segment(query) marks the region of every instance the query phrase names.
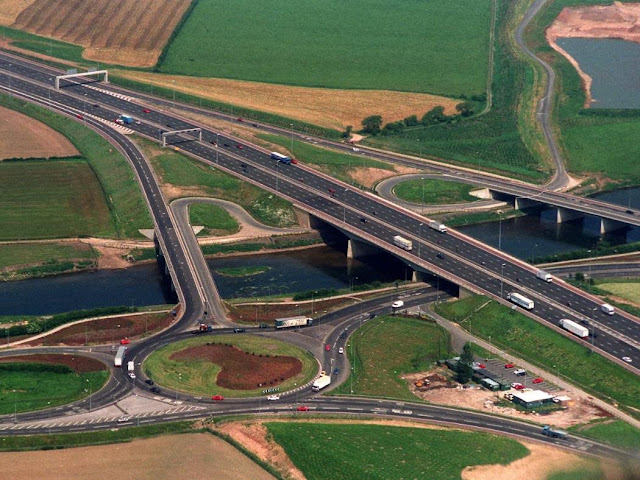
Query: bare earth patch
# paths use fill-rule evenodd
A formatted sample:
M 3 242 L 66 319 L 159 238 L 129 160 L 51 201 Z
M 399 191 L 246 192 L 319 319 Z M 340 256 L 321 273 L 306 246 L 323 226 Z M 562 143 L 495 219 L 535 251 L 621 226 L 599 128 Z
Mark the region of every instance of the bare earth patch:
M 566 428 L 573 425 L 584 423 L 597 418 L 608 417 L 606 413 L 585 400 L 575 399 L 574 405 L 564 410 L 560 410 L 546 415 L 541 415 L 519 411 L 512 407 L 495 405 L 496 401 L 501 400 L 506 392 L 491 392 L 482 388 L 475 388 L 461 389 L 456 382 L 450 381 L 450 372 L 444 368 L 439 368 L 429 371 L 402 376 L 408 383 L 409 389 L 419 398 L 435 404 L 455 406 L 493 413 L 511 417 L 524 419 L 542 424 L 546 424 L 562 428 Z M 427 387 L 416 387 L 415 382 L 428 377 L 431 384 Z M 553 393 L 561 396 L 562 392 L 554 392 Z
M 169 359 L 176 360 L 206 360 L 221 366 L 221 370 L 217 375 L 216 384 L 225 388 L 237 390 L 251 390 L 264 385 L 275 386 L 296 375 L 302 371 L 302 362 L 296 357 L 255 355 L 233 346 L 218 344 L 209 344 L 189 348 L 172 354 Z
M 80 480 L 90 478 L 94 480 L 140 480 L 173 479 L 206 480 L 214 478 L 218 480 L 268 480 L 274 478 L 251 460 L 224 441 L 210 434 L 195 434 L 169 435 L 154 438 L 137 440 L 127 443 L 44 451 L 0 453 L 0 461 L 3 478 L 18 480 L 45 479 L 50 480 Z
M 436 106 L 444 106 L 446 114 L 455 114 L 455 106 L 461 101 L 432 95 L 378 90 L 346 90 L 285 86 L 255 82 L 208 78 L 202 78 L 129 71 L 114 71 L 117 75 L 189 94 L 251 109 L 272 113 L 326 127 L 341 130 L 350 125 L 358 128 L 364 118 L 370 115 L 382 115 L 385 123 L 402 119 L 414 114 L 419 117 Z
M 546 38 L 551 47 L 567 58 L 570 63 L 575 67 L 583 81 L 583 87 L 586 93 L 585 107 L 589 106 L 592 100 L 590 91 L 592 82 L 591 77 L 582 71 L 577 61 L 556 43 L 557 39 L 562 37 L 597 38 L 616 38 L 640 43 L 640 3 L 626 3 L 614 2 L 614 5 L 597 6 L 565 7 L 546 31 Z
M 38 158 L 67 157 L 80 154 L 68 139 L 48 126 L 30 117 L 0 106 L 0 160 L 10 158 Z
M 11 25 L 15 20 L 20 13 L 25 9 L 35 2 L 37 0 L 0 0 L 0 25 Z
M 80 373 L 106 370 L 105 364 L 95 359 L 78 355 L 66 354 L 34 354 L 32 355 L 21 355 L 9 357 L 4 357 L 0 358 L 0 363 L 11 363 L 15 362 L 32 363 L 39 363 L 65 365 Z

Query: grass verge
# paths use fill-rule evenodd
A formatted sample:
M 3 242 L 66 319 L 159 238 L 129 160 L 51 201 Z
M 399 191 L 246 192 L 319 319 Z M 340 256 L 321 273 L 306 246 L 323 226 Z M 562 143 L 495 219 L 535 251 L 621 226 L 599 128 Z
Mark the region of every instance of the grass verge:
M 205 227 L 205 233 L 209 235 L 215 235 L 222 236 L 234 234 L 239 231 L 240 227 L 237 221 L 223 208 L 216 205 L 202 203 L 189 205 L 190 225 L 201 225 Z
M 429 478 L 443 480 L 460 479 L 462 470 L 466 467 L 474 465 L 499 464 L 504 465 L 528 455 L 528 449 L 515 440 L 479 432 L 467 432 L 441 429 L 437 430 L 378 425 L 356 425 L 321 423 L 282 422 L 266 422 L 266 426 L 275 441 L 282 446 L 289 457 L 309 480 L 330 478 L 335 479 Z
M 479 200 L 468 192 L 478 189 L 477 187 L 462 183 L 432 179 L 421 180 L 417 179 L 399 183 L 394 187 L 393 192 L 397 197 L 403 200 L 416 203 L 429 204 L 443 204 L 469 202 Z
M 388 397 L 416 401 L 417 397 L 409 391 L 407 382 L 400 378 L 402 374 L 427 370 L 437 359 L 446 358 L 451 354 L 449 334 L 439 326 L 429 321 L 412 318 L 382 316 L 369 321 L 359 328 L 350 338 L 345 351 L 353 368 L 349 379 L 331 392 L 338 394 L 350 394 Z
M 29 243 L 27 244 L 8 244 L 0 245 L 0 270 L 7 269 L 6 271 L 0 271 L 0 278 L 9 280 L 25 278 L 27 273 L 36 274 L 43 274 L 54 266 L 70 264 L 70 270 L 79 270 L 86 262 L 88 267 L 96 266 L 97 255 L 90 245 L 79 243 Z
M 578 426 L 570 427 L 569 430 L 578 433 L 582 436 L 589 438 L 615 446 L 631 450 L 637 450 L 640 445 L 640 430 L 626 423 L 619 420 L 605 420 L 607 421 L 594 422 L 586 426 Z
M 446 318 L 459 324 L 471 333 L 483 339 L 491 338 L 491 342 L 502 349 L 529 362 L 540 366 L 549 371 L 555 371 L 558 367 L 562 376 L 586 391 L 610 402 L 614 402 L 636 418 L 640 418 L 640 384 L 637 380 L 637 376 L 589 349 L 585 346 L 561 335 L 518 312 L 484 297 L 476 295 L 458 301 L 438 304 L 435 311 Z
M 212 343 L 219 344 L 231 344 L 246 352 L 265 355 L 291 356 L 300 359 L 303 365 L 300 373 L 279 385 L 281 392 L 291 389 L 296 385 L 302 385 L 310 381 L 315 375 L 317 371 L 317 363 L 311 354 L 289 344 L 277 340 L 264 338 L 251 335 L 239 335 L 205 336 L 176 342 L 154 352 L 145 360 L 144 365 L 145 373 L 158 384 L 167 388 L 197 395 L 211 395 L 218 394 L 230 397 L 241 397 L 262 396 L 264 387 L 251 390 L 234 390 L 221 387 L 216 384 L 216 378 L 221 369 L 219 365 L 208 361 L 174 361 L 169 358 L 173 353 L 181 351 L 191 347 Z

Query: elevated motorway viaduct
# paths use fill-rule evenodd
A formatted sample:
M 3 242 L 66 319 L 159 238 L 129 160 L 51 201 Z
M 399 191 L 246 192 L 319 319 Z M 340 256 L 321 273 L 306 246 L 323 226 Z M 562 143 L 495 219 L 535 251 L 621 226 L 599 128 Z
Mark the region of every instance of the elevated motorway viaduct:
M 427 228 L 425 219 L 300 165 L 284 166 L 271 160 L 266 152 L 233 138 L 222 135 L 203 127 L 203 143 L 178 137 L 174 143 L 184 152 L 207 163 L 213 168 L 219 168 L 289 199 L 295 206 L 328 223 L 338 227 L 348 235 L 388 251 L 419 269 L 434 273 L 472 291 L 488 294 L 504 303 L 507 292 L 520 292 L 537 303 L 531 315 L 555 329 L 560 318 L 591 319 L 600 334 L 594 348 L 636 373 L 640 364 L 640 334 L 637 319 L 622 312 L 609 316 L 599 311 L 599 300 L 561 282 L 545 283 L 535 277 L 535 268 L 484 245 L 453 230 L 444 235 Z M 135 132 L 157 139 L 159 130 L 196 128 L 202 126 L 161 111 L 144 114 L 141 106 L 126 98 L 115 97 L 92 85 L 70 85 L 59 92 L 51 92 L 50 71 L 27 62 L 7 66 L 7 61 L 0 58 L 0 70 L 11 69 L 11 78 L 4 74 L 0 80 L 26 92 L 36 93 L 45 99 L 49 95 L 81 112 L 86 99 L 93 117 L 111 120 L 119 113 L 128 113 L 141 121 L 140 125 L 129 125 Z M 397 233 L 414 241 L 413 251 L 407 252 L 393 245 L 392 239 Z M 620 362 L 620 357 L 630 357 L 633 363 L 629 365 Z M 215 141 L 220 145 L 228 144 L 229 148 L 215 148 Z M 101 108 L 90 107 L 95 101 Z M 243 145 L 243 149 L 233 148 L 237 144 Z

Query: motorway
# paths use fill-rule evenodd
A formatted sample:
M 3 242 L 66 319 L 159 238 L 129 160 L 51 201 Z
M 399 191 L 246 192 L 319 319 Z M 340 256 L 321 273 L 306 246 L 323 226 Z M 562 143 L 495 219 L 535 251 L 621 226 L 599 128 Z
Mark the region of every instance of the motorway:
M 535 268 L 484 245 L 453 230 L 443 235 L 428 228 L 424 218 L 330 178 L 302 165 L 286 166 L 275 162 L 263 151 L 244 142 L 203 128 L 203 143 L 179 137 L 172 144 L 180 150 L 207 163 L 213 168 L 220 168 L 288 199 L 296 206 L 341 229 L 395 254 L 412 264 L 450 280 L 471 290 L 488 294 L 503 301 L 508 292 L 519 292 L 536 301 L 535 318 L 555 328 L 560 318 L 590 319 L 599 332 L 598 350 L 621 364 L 620 357 L 630 357 L 633 363 L 626 367 L 637 373 L 640 362 L 640 330 L 634 317 L 620 312 L 610 316 L 599 311 L 599 300 L 559 281 L 547 284 L 534 276 Z M 111 120 L 121 113 L 128 113 L 142 123 L 130 126 L 135 132 L 157 139 L 159 130 L 195 128 L 199 125 L 155 109 L 148 114 L 142 113 L 143 107 L 127 99 L 106 94 L 98 84 L 69 86 L 59 92 L 51 91 L 49 69 L 13 59 L 10 68 L 7 59 L 0 55 L 0 69 L 11 71 L 14 76 L 8 77 L 3 73 L 0 79 L 4 84 L 10 83 L 15 87 L 72 106 L 81 112 L 87 109 L 86 117 Z M 392 239 L 398 233 L 414 241 L 414 250 L 408 253 L 392 245 Z

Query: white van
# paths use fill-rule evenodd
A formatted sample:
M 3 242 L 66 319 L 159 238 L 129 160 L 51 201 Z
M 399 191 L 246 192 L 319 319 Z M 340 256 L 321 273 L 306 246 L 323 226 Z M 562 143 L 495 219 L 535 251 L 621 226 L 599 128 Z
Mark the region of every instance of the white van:
M 601 311 L 609 315 L 613 315 L 615 312 L 615 311 L 614 307 L 609 304 L 606 303 L 601 305 Z
M 401 308 L 404 306 L 404 302 L 401 300 L 399 300 L 392 303 L 392 308 L 395 309 Z

